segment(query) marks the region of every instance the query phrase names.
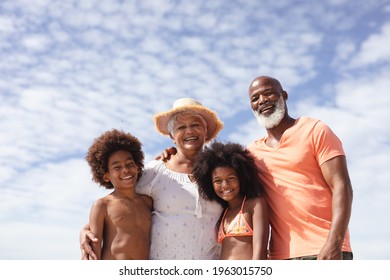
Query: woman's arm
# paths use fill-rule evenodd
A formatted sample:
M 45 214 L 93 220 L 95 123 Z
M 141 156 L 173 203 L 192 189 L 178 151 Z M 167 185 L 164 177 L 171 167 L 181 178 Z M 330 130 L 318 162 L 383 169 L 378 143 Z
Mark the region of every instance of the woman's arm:
M 96 255 L 93 251 L 90 243 L 93 242 L 98 242 L 98 240 L 91 231 L 90 229 L 90 225 L 86 224 L 81 230 L 79 236 L 80 249 L 82 254 L 81 256 L 81 260 L 96 259 L 98 259 Z

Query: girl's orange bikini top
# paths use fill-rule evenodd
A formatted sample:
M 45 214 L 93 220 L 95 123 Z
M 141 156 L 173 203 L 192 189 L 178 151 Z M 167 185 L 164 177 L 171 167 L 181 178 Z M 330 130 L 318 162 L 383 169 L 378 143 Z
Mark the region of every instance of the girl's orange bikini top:
M 228 207 L 225 211 L 220 224 L 218 232 L 218 243 L 222 245 L 222 241 L 227 237 L 236 236 L 253 236 L 253 231 L 246 220 L 243 213 L 243 209 L 246 198 L 246 195 L 243 200 L 241 208 L 239 212 L 233 220 L 229 225 L 225 234 L 224 229 L 224 223 L 226 214 L 228 210 Z

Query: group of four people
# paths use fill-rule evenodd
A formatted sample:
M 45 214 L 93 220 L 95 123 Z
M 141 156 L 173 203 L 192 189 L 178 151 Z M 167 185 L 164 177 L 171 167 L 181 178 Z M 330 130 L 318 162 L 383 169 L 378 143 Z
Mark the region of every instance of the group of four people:
M 266 128 L 267 135 L 245 147 L 235 143 L 212 142 L 223 126 L 216 113 L 191 98 L 178 99 L 171 110 L 155 115 L 156 128 L 161 133 L 170 137 L 175 145 L 174 151 L 168 149 L 162 159 L 151 161 L 144 167 L 141 143 L 131 134 L 116 130 L 108 131 L 96 139 L 88 151 L 86 158 L 91 167 L 94 181 L 106 187 L 115 189 L 112 193 L 96 201 L 91 209 L 90 220 L 80 233 L 80 244 L 82 251 L 82 259 L 199 259 L 353 259 L 348 228 L 352 204 L 352 189 L 345 156 L 341 142 L 328 126 L 321 121 L 306 117 L 295 119 L 289 116 L 286 103 L 288 96 L 278 80 L 264 75 L 253 80 L 249 87 L 249 98 L 252 110 L 258 122 Z

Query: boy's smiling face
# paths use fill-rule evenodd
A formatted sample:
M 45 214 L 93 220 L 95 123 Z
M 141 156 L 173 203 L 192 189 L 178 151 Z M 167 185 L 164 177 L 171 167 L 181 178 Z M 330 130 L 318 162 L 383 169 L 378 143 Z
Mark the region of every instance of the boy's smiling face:
M 127 151 L 122 150 L 112 153 L 108 160 L 108 172 L 104 176 L 104 180 L 107 182 L 111 182 L 115 189 L 120 188 L 124 188 L 135 187 L 138 179 L 139 169 L 135 162 L 131 153 Z

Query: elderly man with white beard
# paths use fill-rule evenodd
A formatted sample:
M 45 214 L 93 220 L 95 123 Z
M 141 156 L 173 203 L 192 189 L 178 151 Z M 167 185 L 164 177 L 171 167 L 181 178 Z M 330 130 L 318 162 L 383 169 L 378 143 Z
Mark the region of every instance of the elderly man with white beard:
M 255 157 L 260 177 L 265 187 L 267 201 L 270 207 L 271 235 L 269 247 L 269 259 L 334 259 L 338 260 L 347 259 L 353 259 L 348 226 L 351 214 L 353 192 L 348 172 L 345 154 L 341 142 L 328 126 L 319 120 L 302 116 L 296 119 L 289 116 L 286 102 L 288 98 L 288 94 L 282 87 L 279 81 L 272 77 L 260 76 L 253 80 L 249 87 L 249 97 L 252 110 L 260 125 L 265 127 L 267 135 L 251 143 L 248 148 Z

